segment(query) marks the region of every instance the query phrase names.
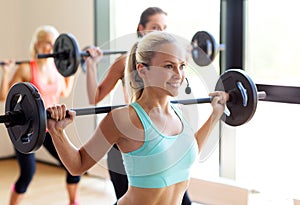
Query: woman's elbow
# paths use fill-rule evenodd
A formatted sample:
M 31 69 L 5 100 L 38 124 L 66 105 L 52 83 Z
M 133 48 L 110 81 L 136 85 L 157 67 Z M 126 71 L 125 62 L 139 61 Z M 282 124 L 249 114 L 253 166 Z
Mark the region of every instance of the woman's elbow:
M 64 98 L 66 98 L 70 96 L 72 90 L 64 90 L 61 94 L 60 96 Z
M 0 95 L 0 102 L 4 102 L 6 100 L 6 96 L 2 95 Z
M 81 166 L 78 166 L 66 167 L 69 173 L 74 176 L 80 176 L 86 173 L 87 171 L 87 170 L 82 168 L 84 167 L 80 165 Z
M 74 176 L 80 176 L 84 174 L 85 174 L 86 171 L 80 170 L 68 170 L 71 175 Z
M 5 98 L 0 97 L 0 102 L 4 102 L 5 100 Z
M 92 105 L 96 105 L 97 103 L 95 98 L 91 98 L 93 99 L 89 98 L 89 104 Z
M 91 105 L 95 105 L 101 101 L 103 99 L 100 94 L 100 89 L 98 89 L 95 94 L 96 95 L 90 95 L 89 98 L 89 104 Z

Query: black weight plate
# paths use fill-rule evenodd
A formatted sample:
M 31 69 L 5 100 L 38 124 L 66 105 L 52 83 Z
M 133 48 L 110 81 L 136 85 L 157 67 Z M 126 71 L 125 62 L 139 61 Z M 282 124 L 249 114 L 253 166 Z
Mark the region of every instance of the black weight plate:
M 256 110 L 258 99 L 257 93 L 257 89 L 255 84 L 245 71 L 238 69 L 230 69 L 223 73 L 220 77 L 216 85 L 215 90 L 221 90 L 229 93 L 234 92 L 239 94 L 235 96 L 235 100 L 231 100 L 227 102 L 226 106 L 230 112 L 230 116 L 223 115 L 221 119 L 227 124 L 233 126 L 238 126 L 243 124 L 249 121 L 253 116 Z M 246 91 L 247 100 L 246 104 L 243 103 L 243 99 L 240 94 L 238 86 L 240 82 Z
M 193 37 L 191 42 L 192 48 L 192 57 L 195 63 L 200 66 L 206 66 L 210 64 L 214 59 L 216 55 L 216 43 L 214 38 L 212 35 L 205 31 L 198 31 Z
M 13 85 L 8 94 L 5 105 L 5 112 L 16 111 L 22 111 L 26 119 L 25 124 L 21 125 L 8 126 L 7 129 L 11 140 L 15 148 L 19 151 L 23 153 L 30 153 L 35 151 L 40 148 L 43 143 L 45 138 L 46 126 L 46 113 L 43 102 L 37 89 L 32 84 L 25 82 L 21 83 L 17 83 Z
M 77 70 L 80 63 L 80 58 L 81 60 L 80 54 L 79 47 L 75 38 L 72 34 L 68 33 L 69 34 L 60 34 L 58 38 L 56 40 L 54 44 L 53 53 L 57 54 L 54 59 L 55 64 L 60 74 L 64 76 L 64 77 L 68 77 L 74 74 Z

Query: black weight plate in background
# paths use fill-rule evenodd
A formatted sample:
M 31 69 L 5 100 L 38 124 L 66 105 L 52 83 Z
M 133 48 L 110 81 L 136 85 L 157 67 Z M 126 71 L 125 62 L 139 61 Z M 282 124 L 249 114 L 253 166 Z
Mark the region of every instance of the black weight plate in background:
M 77 70 L 80 63 L 81 56 L 80 55 L 79 47 L 77 43 L 76 39 L 73 35 L 69 33 L 64 33 L 66 34 L 60 34 L 58 38 L 56 40 L 54 44 L 53 53 L 57 54 L 54 59 L 55 64 L 60 74 L 64 76 L 64 77 L 68 77 L 76 73 Z
M 217 46 L 214 38 L 212 35 L 205 31 L 199 31 L 194 34 L 194 35 L 191 42 L 192 48 L 192 57 L 195 63 L 200 66 L 206 66 L 210 64 L 214 59 L 216 55 L 216 48 Z

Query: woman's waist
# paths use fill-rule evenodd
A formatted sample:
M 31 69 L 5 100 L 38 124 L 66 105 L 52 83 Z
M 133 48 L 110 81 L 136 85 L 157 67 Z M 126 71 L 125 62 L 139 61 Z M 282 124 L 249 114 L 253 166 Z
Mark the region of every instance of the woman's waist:
M 124 201 L 129 202 L 132 204 L 130 205 L 139 204 L 147 205 L 162 204 L 178 204 L 177 201 L 181 201 L 184 193 L 187 189 L 189 184 L 189 180 L 187 180 L 172 185 L 161 188 L 143 188 L 131 186 L 130 185 L 128 191 L 124 197 Z
M 189 168 L 184 168 L 182 169 L 169 169 L 159 173 L 152 174 L 140 176 L 128 175 L 129 184 L 134 187 L 145 188 L 161 188 L 168 187 L 175 184 L 188 180 L 189 180 L 190 176 L 190 172 Z

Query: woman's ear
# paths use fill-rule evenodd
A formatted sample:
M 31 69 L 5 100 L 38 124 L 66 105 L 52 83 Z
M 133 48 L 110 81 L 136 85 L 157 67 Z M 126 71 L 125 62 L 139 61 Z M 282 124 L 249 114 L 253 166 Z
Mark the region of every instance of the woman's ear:
M 138 30 L 141 34 L 143 37 L 144 33 L 144 29 L 145 30 L 143 25 L 141 24 L 138 25 Z
M 139 62 L 136 66 L 136 69 L 140 77 L 141 77 L 142 79 L 145 74 L 147 68 L 144 64 L 140 63 Z

